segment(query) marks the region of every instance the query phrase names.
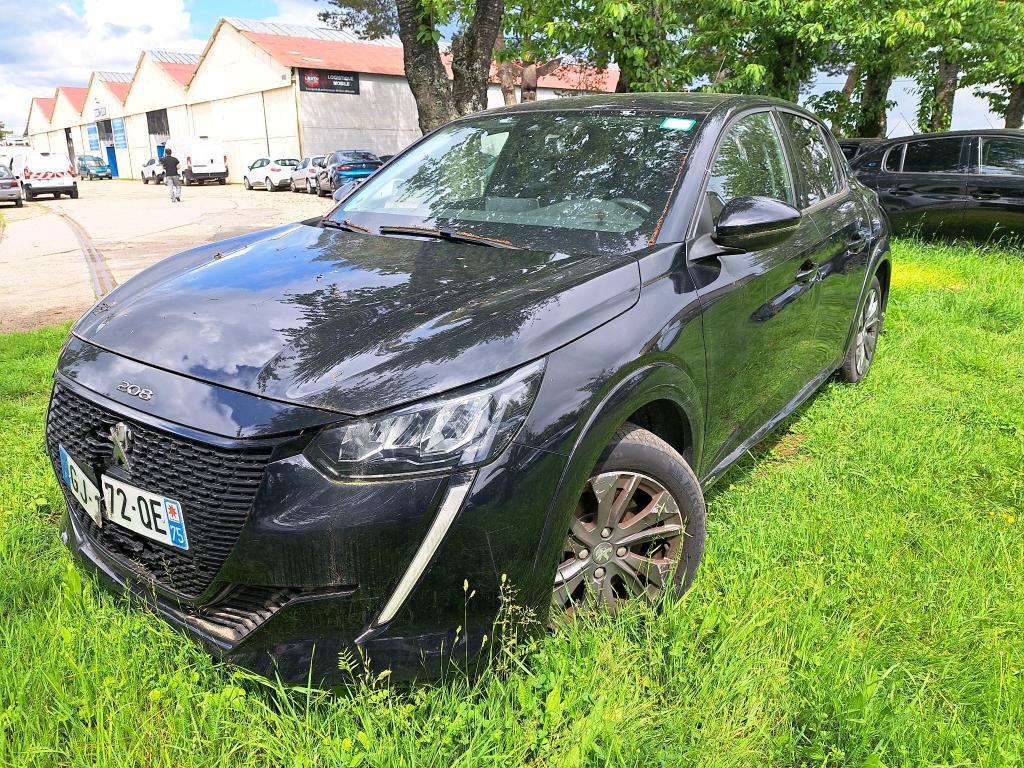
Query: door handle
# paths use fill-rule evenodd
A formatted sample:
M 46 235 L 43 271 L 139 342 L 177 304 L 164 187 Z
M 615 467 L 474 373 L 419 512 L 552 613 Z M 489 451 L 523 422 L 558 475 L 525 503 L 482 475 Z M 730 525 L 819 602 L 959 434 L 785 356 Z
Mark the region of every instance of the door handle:
M 986 192 L 976 191 L 971 193 L 971 195 L 974 199 L 983 200 L 987 200 L 996 199 L 1002 196 L 998 193 L 992 192 Z
M 819 265 L 811 260 L 803 263 L 796 275 L 796 281 L 800 283 L 807 283 L 812 281 L 818 273 Z
M 889 194 L 899 196 L 909 196 L 914 194 L 914 191 L 911 187 L 903 185 L 897 185 L 899 186 L 891 187 L 885 191 Z

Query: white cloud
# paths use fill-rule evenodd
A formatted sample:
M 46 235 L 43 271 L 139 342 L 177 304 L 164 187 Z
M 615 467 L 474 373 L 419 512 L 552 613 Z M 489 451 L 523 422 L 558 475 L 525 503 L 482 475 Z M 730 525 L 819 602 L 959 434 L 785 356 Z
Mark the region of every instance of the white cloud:
M 24 129 L 31 97 L 51 97 L 57 85 L 86 86 L 93 70 L 133 71 L 141 51 L 145 49 L 167 49 L 200 52 L 206 41 L 193 38 L 189 32 L 190 16 L 182 0 L 84 0 L 81 13 L 67 3 L 5 3 L 3 20 L 6 43 L 0 50 L 0 120 L 19 133 Z
M 309 0 L 277 0 L 277 13 L 262 20 L 270 22 L 311 26 L 325 26 L 317 17 L 319 11 L 325 9 L 327 5 L 314 3 Z

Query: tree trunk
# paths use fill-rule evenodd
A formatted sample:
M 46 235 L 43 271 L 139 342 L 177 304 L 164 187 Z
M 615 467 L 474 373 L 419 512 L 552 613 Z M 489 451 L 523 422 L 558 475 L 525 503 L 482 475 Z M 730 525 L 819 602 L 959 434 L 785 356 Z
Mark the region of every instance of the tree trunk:
M 514 106 L 517 102 L 517 97 L 515 83 L 515 71 L 517 67 L 513 62 L 501 59 L 498 54 L 505 49 L 505 42 L 503 36 L 499 33 L 494 44 L 495 57 L 498 61 L 497 66 L 497 70 L 500 88 L 502 93 L 505 106 Z
M 560 66 L 560 59 L 554 59 L 539 65 L 534 62 L 524 64 L 522 68 L 521 79 L 521 102 L 532 102 L 537 100 L 538 78 L 548 75 Z
M 419 31 L 421 23 L 428 23 L 423 15 L 419 0 L 397 0 L 399 35 L 403 45 L 403 59 L 407 82 L 416 102 L 420 129 L 426 134 L 457 116 L 452 90 L 452 85 L 442 61 L 439 48 L 432 38 L 420 39 Z
M 842 91 L 846 106 L 850 104 L 857 85 L 859 81 L 859 70 L 857 66 L 853 64 L 848 73 Z M 831 122 L 831 129 L 834 134 L 838 136 L 842 134 L 843 128 L 834 118 Z
M 487 93 L 494 43 L 500 30 L 504 9 L 504 0 L 476 0 L 473 17 L 462 33 L 454 37 L 452 44 L 452 68 L 453 74 L 452 93 L 456 115 L 463 115 L 487 109 Z
M 860 101 L 860 108 L 855 127 L 856 136 L 869 138 L 884 137 L 887 130 L 886 107 L 888 96 L 894 77 L 892 69 L 884 65 L 879 67 L 866 69 Z
M 959 67 L 957 62 L 952 62 L 944 58 L 939 58 L 929 118 L 924 129 L 929 132 L 941 132 L 950 130 L 954 100 L 959 78 Z
M 1004 116 L 1005 124 L 1005 128 L 1012 129 L 1017 129 L 1021 128 L 1024 121 L 1024 83 L 1018 83 L 1009 88 L 1009 98 Z

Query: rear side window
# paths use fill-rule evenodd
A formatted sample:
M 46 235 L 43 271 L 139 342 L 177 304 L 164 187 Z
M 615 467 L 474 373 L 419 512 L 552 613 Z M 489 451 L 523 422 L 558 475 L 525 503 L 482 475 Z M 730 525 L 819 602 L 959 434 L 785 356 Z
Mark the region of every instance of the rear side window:
M 716 222 L 724 205 L 734 198 L 748 196 L 765 196 L 794 204 L 792 186 L 779 134 L 769 113 L 757 113 L 738 119 L 726 133 L 713 164 L 706 194 L 712 217 Z
M 803 207 L 809 206 L 840 192 L 839 174 L 831 154 L 828 149 L 827 140 L 819 125 L 807 119 L 790 113 L 783 113 L 782 118 L 786 124 L 793 142 L 795 154 L 795 165 L 799 170 L 804 182 L 804 191 L 801 202 Z
M 1007 137 L 980 137 L 980 173 L 988 175 L 1001 175 L 1024 176 L 1024 140 Z
M 961 169 L 960 159 L 962 144 L 962 138 L 946 138 L 913 142 L 907 144 L 902 170 L 905 173 L 958 173 Z
M 11 178 L 12 176 L 11 172 L 4 166 L 0 164 L 0 178 Z

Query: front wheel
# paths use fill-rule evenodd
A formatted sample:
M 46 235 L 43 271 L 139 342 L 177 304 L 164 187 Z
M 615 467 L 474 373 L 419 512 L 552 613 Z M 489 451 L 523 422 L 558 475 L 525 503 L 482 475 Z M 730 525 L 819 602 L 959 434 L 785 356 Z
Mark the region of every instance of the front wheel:
M 251 190 L 252 188 L 251 182 L 249 181 L 248 177 L 243 176 L 243 185 L 246 190 Z
M 267 191 L 272 192 L 276 192 L 277 190 L 276 184 L 272 182 L 268 176 L 265 180 L 265 187 Z
M 600 606 L 614 612 L 625 600 L 637 598 L 653 601 L 670 588 L 677 596 L 690 587 L 703 553 L 706 536 L 706 508 L 699 482 L 684 458 L 656 435 L 629 422 L 617 431 L 577 503 L 556 573 L 552 601 L 552 614 L 570 612 L 581 606 Z
M 866 377 L 871 368 L 884 317 L 883 304 L 883 294 L 879 279 L 876 275 L 872 280 L 859 317 L 854 337 L 840 370 L 840 376 L 843 381 L 850 383 L 858 383 Z

